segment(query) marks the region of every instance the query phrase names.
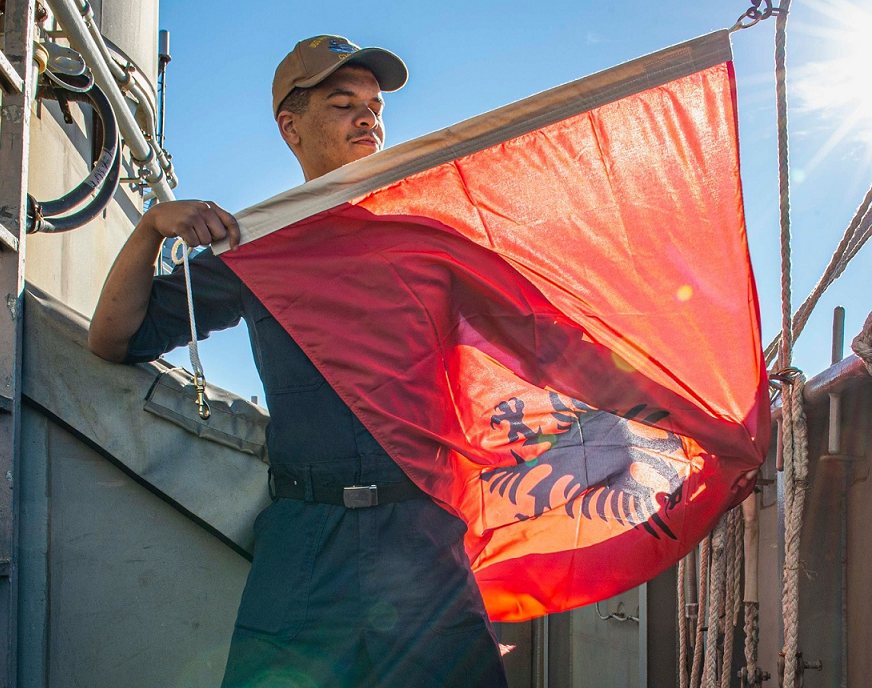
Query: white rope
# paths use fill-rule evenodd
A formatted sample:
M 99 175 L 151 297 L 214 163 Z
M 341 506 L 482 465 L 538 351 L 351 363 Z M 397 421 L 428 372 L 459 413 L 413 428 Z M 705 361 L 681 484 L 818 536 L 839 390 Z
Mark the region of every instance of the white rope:
M 172 260 L 175 265 L 183 265 L 186 289 L 189 320 L 191 334 L 191 338 L 188 345 L 191 364 L 195 375 L 203 376 L 203 371 L 198 350 L 196 323 L 193 302 L 193 297 L 191 283 L 189 259 L 190 248 L 184 242 L 181 238 L 178 238 L 172 247 L 171 256 Z
M 174 264 L 182 264 L 185 278 L 186 291 L 191 338 L 188 347 L 190 360 L 193 372 L 193 381 L 196 391 L 196 402 L 200 418 L 207 421 L 211 414 L 211 410 L 205 392 L 206 381 L 199 355 L 196 322 L 194 310 L 189 261 L 190 249 L 180 237 L 174 244 L 171 251 L 171 257 Z

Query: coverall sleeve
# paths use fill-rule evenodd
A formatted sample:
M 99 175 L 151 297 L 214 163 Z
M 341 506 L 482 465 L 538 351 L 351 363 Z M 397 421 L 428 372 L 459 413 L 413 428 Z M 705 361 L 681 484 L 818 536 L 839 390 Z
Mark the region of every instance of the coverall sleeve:
M 154 360 L 167 352 L 190 341 L 190 328 L 183 266 L 178 265 L 170 275 L 154 277 L 148 309 L 140 327 L 130 340 L 124 362 L 129 364 Z M 208 248 L 190 260 L 192 289 L 198 341 L 207 338 L 211 332 L 236 326 L 242 315 L 242 282 L 234 272 Z

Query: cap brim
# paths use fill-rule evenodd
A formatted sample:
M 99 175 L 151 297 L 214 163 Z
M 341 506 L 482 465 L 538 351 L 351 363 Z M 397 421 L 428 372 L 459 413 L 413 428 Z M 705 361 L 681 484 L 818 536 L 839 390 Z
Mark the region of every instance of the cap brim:
M 349 64 L 364 66 L 372 72 L 379 84 L 381 90 L 387 92 L 397 91 L 407 82 L 408 72 L 405 64 L 398 56 L 391 52 L 381 48 L 364 48 L 352 54 L 346 59 L 310 78 L 297 84 L 298 87 L 305 88 L 313 87 L 325 79 L 338 69 Z

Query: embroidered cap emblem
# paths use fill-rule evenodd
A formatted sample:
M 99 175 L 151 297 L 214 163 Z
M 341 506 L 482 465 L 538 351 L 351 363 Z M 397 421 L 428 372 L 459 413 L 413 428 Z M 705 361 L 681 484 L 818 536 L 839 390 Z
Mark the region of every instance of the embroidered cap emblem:
M 349 43 L 340 42 L 334 39 L 330 40 L 329 50 L 336 52 L 343 53 L 352 53 L 357 52 L 358 48 L 355 46 Z

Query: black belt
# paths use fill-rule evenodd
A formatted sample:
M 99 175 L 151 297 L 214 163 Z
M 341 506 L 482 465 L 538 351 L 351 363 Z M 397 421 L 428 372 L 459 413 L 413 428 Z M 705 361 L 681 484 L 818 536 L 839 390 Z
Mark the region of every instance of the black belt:
M 415 499 L 425 499 L 429 496 L 410 480 L 409 482 L 380 485 L 358 485 L 350 486 L 312 485 L 312 502 L 342 506 L 353 509 L 363 508 Z M 279 498 L 306 500 L 305 485 L 302 480 L 296 480 L 272 475 L 273 483 L 272 495 Z

